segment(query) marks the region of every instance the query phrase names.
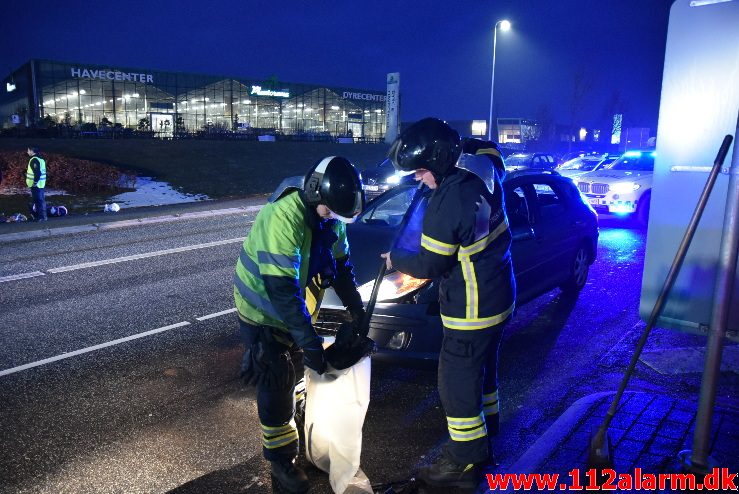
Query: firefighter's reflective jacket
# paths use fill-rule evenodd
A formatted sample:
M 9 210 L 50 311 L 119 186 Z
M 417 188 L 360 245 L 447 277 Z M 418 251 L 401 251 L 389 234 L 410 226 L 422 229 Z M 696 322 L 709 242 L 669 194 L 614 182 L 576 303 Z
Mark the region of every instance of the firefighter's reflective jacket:
M 326 259 L 321 267 L 311 260 L 311 255 L 318 256 L 323 246 L 331 269 L 335 271 L 334 289 L 345 305 L 350 308 L 362 307 L 361 298 L 356 290 L 344 224 L 338 221 L 321 222 L 314 209 L 306 205 L 299 190 L 292 190 L 262 208 L 242 246 L 234 276 L 234 296 L 239 317 L 247 323 L 275 328 L 275 338 L 287 344 L 295 343 L 302 348 L 312 348 L 321 341 L 314 330 L 306 303 L 306 287 L 313 275 L 326 273 Z
M 26 183 L 28 187 L 45 188 L 46 176 L 46 162 L 40 155 L 35 155 L 30 158 L 27 168 L 26 175 Z
M 515 305 L 515 287 L 510 252 L 512 238 L 503 204 L 503 190 L 499 171 L 493 172 L 494 188 L 492 194 L 481 178 L 471 171 L 455 168 L 449 175 L 445 176 L 431 196 L 424 216 L 420 250 L 416 252 L 393 248 L 391 255 L 392 265 L 400 271 L 418 278 L 440 278 L 439 295 L 441 317 L 445 327 L 457 330 L 472 330 L 483 329 L 501 323 L 513 312 Z M 487 166 L 492 166 L 491 160 L 498 151 L 484 147 L 473 151 L 476 156 L 465 156 L 487 162 Z M 503 164 L 498 153 L 497 158 Z

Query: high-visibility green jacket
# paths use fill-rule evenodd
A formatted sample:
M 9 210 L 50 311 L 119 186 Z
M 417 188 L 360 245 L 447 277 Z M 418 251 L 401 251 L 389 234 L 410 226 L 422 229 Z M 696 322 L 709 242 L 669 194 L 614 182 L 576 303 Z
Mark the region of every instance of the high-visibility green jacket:
M 319 219 L 316 213 L 305 204 L 298 190 L 293 190 L 274 202 L 269 203 L 262 208 L 242 246 L 234 276 L 234 296 L 239 317 L 248 323 L 275 328 L 275 336 L 287 343 L 293 341 L 303 348 L 310 348 L 321 341 L 314 330 L 305 302 L 312 245 Z M 357 292 L 351 265 L 348 261 L 349 249 L 344 223 L 334 221 L 332 225 L 335 240 L 330 248 L 337 265 L 335 291 L 347 307 L 361 307 L 361 298 Z
M 30 158 L 27 169 L 26 176 L 26 183 L 28 187 L 44 188 L 46 180 L 46 162 L 41 156 L 35 155 Z

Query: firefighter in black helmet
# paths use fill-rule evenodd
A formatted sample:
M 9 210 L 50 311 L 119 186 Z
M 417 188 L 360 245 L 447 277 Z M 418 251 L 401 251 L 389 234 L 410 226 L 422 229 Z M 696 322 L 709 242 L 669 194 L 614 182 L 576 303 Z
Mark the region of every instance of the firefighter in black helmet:
M 303 364 L 321 374 L 327 365 L 321 338 L 313 328 L 311 316 L 317 311 L 320 298 L 312 288 L 327 286 L 329 280 L 349 312 L 357 332 L 364 314 L 362 301 L 356 287 L 344 223 L 353 221 L 363 207 L 363 192 L 358 172 L 347 159 L 332 156 L 321 160 L 311 167 L 304 179 L 294 183 L 285 181 L 260 212 L 243 244 L 236 266 L 234 278 L 234 294 L 245 350 L 242 366 L 242 377 L 248 385 L 256 384 L 258 413 L 262 431 L 263 454 L 271 464 L 271 472 L 275 489 L 296 493 L 305 492 L 309 487 L 307 476 L 295 463 L 298 452 L 298 432 L 294 418 L 297 406 L 299 412 L 304 398 Z
M 444 327 L 444 335 L 439 358 L 438 388 L 447 419 L 449 439 L 440 458 L 430 466 L 421 469 L 418 476 L 427 483 L 436 486 L 474 487 L 478 480 L 478 467 L 489 463 L 492 459 L 488 436 L 498 431 L 497 355 L 503 328 L 515 308 L 515 285 L 510 254 L 511 236 L 504 207 L 502 181 L 503 160 L 493 143 L 476 140 L 462 142 L 458 134 L 443 121 L 428 117 L 414 124 L 402 133 L 390 149 L 389 155 L 398 170 L 415 173 L 415 178 L 433 189 L 424 217 L 420 251 L 412 252 L 396 248 L 383 255 L 389 267 L 418 278 L 440 278 L 439 291 L 441 316 Z

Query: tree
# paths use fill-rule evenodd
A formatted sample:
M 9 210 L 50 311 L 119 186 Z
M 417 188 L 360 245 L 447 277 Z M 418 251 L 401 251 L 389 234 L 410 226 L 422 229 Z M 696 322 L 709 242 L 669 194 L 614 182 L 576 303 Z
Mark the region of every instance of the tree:
M 540 131 L 534 145 L 540 149 L 545 150 L 543 149 L 552 150 L 556 145 L 556 127 L 551 107 L 547 104 L 541 104 L 537 110 L 536 115 L 536 121 L 539 126 Z
M 573 88 L 570 105 L 570 125 L 571 135 L 576 136 L 578 133 L 577 123 L 581 120 L 587 99 L 593 88 L 594 84 L 592 73 L 587 71 L 582 65 L 575 72 L 573 80 Z M 568 139 L 568 151 L 571 151 L 572 143 L 572 139 Z
M 141 131 L 149 130 L 150 124 L 149 119 L 145 117 L 139 120 L 137 129 Z

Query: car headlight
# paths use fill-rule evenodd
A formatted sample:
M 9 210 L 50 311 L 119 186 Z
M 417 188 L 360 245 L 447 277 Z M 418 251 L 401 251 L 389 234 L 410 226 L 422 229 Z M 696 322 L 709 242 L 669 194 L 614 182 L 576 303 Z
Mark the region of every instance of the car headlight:
M 609 188 L 609 190 L 615 193 L 629 193 L 639 189 L 642 185 L 632 182 L 617 182 L 619 183 L 612 184 Z
M 431 281 L 427 279 L 418 279 L 397 271 L 394 271 L 383 278 L 380 285 L 377 298 L 377 302 L 390 302 L 398 300 L 422 288 Z M 374 284 L 374 280 L 361 285 L 358 289 L 363 301 L 368 301 L 371 295 Z
M 386 180 L 386 183 L 389 184 L 398 184 L 400 181 L 400 176 L 396 174 L 392 174 L 394 175 L 390 175 Z

